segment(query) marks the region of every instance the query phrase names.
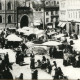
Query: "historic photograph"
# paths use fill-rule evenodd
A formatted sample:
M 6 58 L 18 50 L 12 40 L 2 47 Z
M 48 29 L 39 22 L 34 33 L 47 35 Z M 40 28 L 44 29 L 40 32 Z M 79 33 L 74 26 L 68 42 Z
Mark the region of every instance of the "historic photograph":
M 20 80 L 45 80 L 61 80 L 59 79 L 68 80 L 80 80 L 80 0 L 0 0 L 0 79 Z

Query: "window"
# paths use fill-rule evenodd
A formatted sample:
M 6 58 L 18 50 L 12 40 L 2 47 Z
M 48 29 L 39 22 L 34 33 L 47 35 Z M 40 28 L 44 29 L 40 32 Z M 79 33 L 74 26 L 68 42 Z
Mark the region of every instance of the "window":
M 46 18 L 46 22 L 49 22 L 49 18 Z
M 48 5 L 48 2 L 46 2 L 46 5 Z
M 77 33 L 79 36 L 79 25 L 77 25 Z
M 0 23 L 2 23 L 2 16 L 0 16 Z
M 9 14 L 8 19 L 8 23 L 11 23 L 11 16 Z
M 58 11 L 55 11 L 55 14 L 58 14 Z
M 8 10 L 11 10 L 11 2 L 8 2 L 8 6 L 7 4 L 8 7 Z
M 47 13 L 46 11 L 46 15 L 49 15 L 48 11 Z
M 41 11 L 41 8 L 39 8 L 39 11 Z
M 53 15 L 53 11 L 51 11 L 51 15 Z
M 56 18 L 54 18 L 54 22 L 56 22 Z
M 2 4 L 0 2 L 0 10 L 2 10 Z
M 59 4 L 59 2 L 56 3 Z
M 58 22 L 58 18 L 56 18 L 56 22 Z
M 53 18 L 51 18 L 51 22 L 53 22 Z
M 56 5 L 56 1 L 54 1 L 54 5 Z
M 68 11 L 68 16 L 70 19 L 70 13 Z

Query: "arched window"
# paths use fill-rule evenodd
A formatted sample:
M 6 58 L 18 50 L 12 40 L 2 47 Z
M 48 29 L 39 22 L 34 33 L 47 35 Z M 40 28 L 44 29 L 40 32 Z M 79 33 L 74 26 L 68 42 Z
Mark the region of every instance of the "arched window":
M 2 10 L 2 4 L 0 2 L 0 10 Z
M 11 23 L 11 15 L 9 15 L 8 18 L 8 23 Z
M 54 1 L 54 5 L 56 5 L 56 1 Z
M 59 4 L 58 0 L 57 3 L 58 4 Z
M 7 6 L 9 11 L 10 9 L 11 11 L 11 2 L 8 2 Z
M 2 23 L 2 16 L 0 16 L 0 23 Z

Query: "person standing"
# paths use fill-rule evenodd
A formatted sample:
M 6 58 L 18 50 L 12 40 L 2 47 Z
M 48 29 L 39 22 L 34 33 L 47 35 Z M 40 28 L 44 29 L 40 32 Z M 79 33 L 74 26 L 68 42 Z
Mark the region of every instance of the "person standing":
M 50 58 L 52 58 L 52 53 L 53 55 L 52 51 L 52 47 L 50 47 L 49 52 Z
M 46 69 L 47 68 L 46 61 L 46 57 L 44 55 L 42 61 L 42 66 L 41 67 L 42 69 Z
M 21 73 L 19 77 L 20 80 L 23 80 L 23 73 Z
M 38 78 L 38 70 L 36 68 L 32 73 L 32 80 L 37 80 Z
M 31 69 L 35 69 L 35 60 L 33 52 L 31 55 L 31 60 L 30 67 Z
M 54 65 L 52 66 L 55 66 L 56 69 L 57 67 L 56 61 L 53 61 Z
M 21 52 L 21 50 L 19 46 L 16 53 L 16 64 L 19 64 L 20 61 L 19 56 Z

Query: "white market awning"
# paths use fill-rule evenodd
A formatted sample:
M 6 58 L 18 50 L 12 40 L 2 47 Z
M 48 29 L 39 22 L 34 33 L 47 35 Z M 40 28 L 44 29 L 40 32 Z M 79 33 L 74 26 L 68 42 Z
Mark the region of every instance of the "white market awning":
M 63 27 L 67 24 L 66 23 L 62 23 L 60 27 L 64 28 Z
M 9 41 L 22 41 L 22 39 L 16 35 L 14 34 L 12 34 L 10 35 L 5 38 Z
M 57 46 L 62 44 L 62 43 L 54 41 L 49 41 L 44 43 L 41 45 L 48 46 Z
M 62 24 L 62 22 L 59 22 L 58 26 L 60 27 Z

